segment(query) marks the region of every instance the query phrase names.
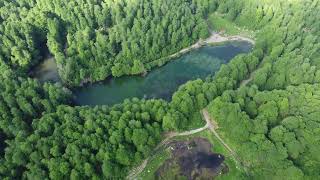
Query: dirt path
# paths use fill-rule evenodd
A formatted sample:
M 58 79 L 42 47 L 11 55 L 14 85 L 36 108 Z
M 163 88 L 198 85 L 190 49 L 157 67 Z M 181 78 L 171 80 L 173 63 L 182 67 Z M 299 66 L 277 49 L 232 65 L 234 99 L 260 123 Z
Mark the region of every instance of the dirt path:
M 207 110 L 203 109 L 201 112 L 206 122 L 206 125 L 200 128 L 180 133 L 174 132 L 170 132 L 166 134 L 166 138 L 158 144 L 156 148 L 153 151 L 152 155 L 146 159 L 137 167 L 131 170 L 126 178 L 129 179 L 136 179 L 139 174 L 143 171 L 148 163 L 153 157 L 153 155 L 157 154 L 157 151 L 159 151 L 161 147 L 162 147 L 168 144 L 172 138 L 179 136 L 186 136 L 198 133 L 207 129 L 209 129 L 214 135 L 223 145 L 229 152 L 234 160 L 238 163 L 241 164 L 241 163 L 235 152 L 228 146 L 215 130 L 216 129 L 218 128 L 218 125 L 214 119 L 210 118 L 210 116 Z
M 166 134 L 166 138 L 160 142 L 157 146 L 153 151 L 152 155 L 146 159 L 137 167 L 131 170 L 126 178 L 129 179 L 136 179 L 139 174 L 143 171 L 150 160 L 157 152 L 160 148 L 168 144 L 172 138 L 179 136 L 186 136 L 198 133 L 207 129 L 211 126 L 210 125 L 207 120 L 207 124 L 204 126 L 200 128 L 180 133 L 174 132 L 170 132 Z
M 239 88 L 240 88 L 247 85 L 248 83 L 252 81 L 254 76 L 256 72 L 262 65 L 262 61 L 261 61 L 257 68 L 252 72 L 250 74 L 248 79 L 246 79 L 242 80 L 239 86 Z
M 250 73 L 249 78 L 247 79 L 242 80 L 239 86 L 240 89 L 242 87 L 245 86 L 252 81 L 255 75 L 255 74 L 259 68 L 260 69 L 263 65 L 264 61 L 262 60 L 254 71 Z
M 235 152 L 229 147 L 227 143 L 224 142 L 224 141 L 215 130 L 216 128 L 217 130 L 218 126 L 215 120 L 211 118 L 210 117 L 210 116 L 207 110 L 205 109 L 202 110 L 203 117 L 204 117 L 206 121 L 209 126 L 210 131 L 214 134 L 214 135 L 229 152 L 236 161 L 238 161 L 238 163 L 241 163 L 237 160 L 240 158 L 237 157 Z
M 236 164 L 238 164 L 237 167 L 238 169 L 238 165 L 242 167 L 245 172 L 248 173 L 247 166 L 241 160 L 237 155 L 235 151 L 222 139 L 216 131 L 217 128 L 218 130 L 218 125 L 216 121 L 215 121 L 213 117 L 210 117 L 210 116 L 206 108 L 205 108 L 201 111 L 206 121 L 209 126 L 210 131 L 214 134 L 214 135 L 220 142 L 229 152 L 233 159 L 235 160 Z
M 249 78 L 244 80 L 241 82 L 239 87 L 241 87 L 245 86 L 250 82 L 251 82 L 254 76 L 254 72 L 250 74 Z

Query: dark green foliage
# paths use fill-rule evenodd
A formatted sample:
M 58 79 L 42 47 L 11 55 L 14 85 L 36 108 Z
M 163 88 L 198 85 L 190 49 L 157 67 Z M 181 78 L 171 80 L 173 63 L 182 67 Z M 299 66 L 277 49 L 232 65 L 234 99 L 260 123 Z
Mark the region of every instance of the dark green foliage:
M 106 2 L 90 0 L 86 1 L 53 1 L 47 0 L 34 2 L 30 0 L 22 3 L 7 1 L 5 6 L 0 9 L 0 13 L 4 20 L 0 27 L 0 43 L 3 44 L 0 49 L 0 55 L 7 64 L 18 69 L 27 70 L 38 62 L 41 57 L 39 50 L 42 50 L 42 55 L 48 49 L 54 56 L 57 62 L 62 79 L 67 84 L 71 86 L 78 86 L 83 82 L 104 80 L 108 75 L 118 76 L 134 74 L 139 74 L 145 71 L 144 65 L 161 58 L 166 57 L 195 42 L 200 38 L 206 38 L 209 34 L 207 23 L 204 19 L 208 12 L 208 0 L 197 1 L 193 0 L 182 1 L 152 0 L 139 0 L 134 2 L 120 1 L 110 1 Z M 19 14 L 10 15 L 14 8 Z
M 28 133 L 31 127 L 30 125 L 35 118 L 41 117 L 43 113 L 54 112 L 58 105 L 68 103 L 70 100 L 70 92 L 69 90 L 58 85 L 47 84 L 41 85 L 38 81 L 28 78 L 24 78 L 18 77 L 11 72 L 10 70 L 6 70 L 6 65 L 1 68 L 3 73 L 0 77 L 0 127 L 1 131 L 5 133 L 7 137 L 13 137 L 20 133 Z
M 0 26 L 0 33 L 1 31 L 0 40 L 1 47 L 0 50 L 0 57 L 3 57 L 2 61 L 6 62 L 6 63 L 14 68 L 19 69 L 26 70 L 36 63 L 41 58 L 39 50 L 40 45 L 40 41 L 36 42 L 37 31 L 34 26 L 27 23 L 22 23 L 17 20 L 15 21 L 7 21 L 3 22 Z
M 125 176 L 128 169 L 148 155 L 160 140 L 162 131 L 161 122 L 157 122 L 156 119 L 159 107 L 165 108 L 168 105 L 164 101 L 150 100 L 149 101 L 133 99 L 132 101 L 125 101 L 122 105 L 117 105 L 111 108 L 103 106 L 95 108 L 83 107 L 74 108 L 67 106 L 59 106 L 56 112 L 45 114 L 42 118 L 32 121 L 32 127 L 33 133 L 28 136 L 22 138 L 19 133 L 14 141 L 10 141 L 10 146 L 6 150 L 5 161 L 0 164 L 0 172 L 18 178 L 44 179 L 45 177 L 49 177 L 53 179 L 68 179 L 72 177 L 76 177 L 98 178 L 102 179 L 114 177 L 120 178 Z M 26 170 L 21 172 L 21 168 Z

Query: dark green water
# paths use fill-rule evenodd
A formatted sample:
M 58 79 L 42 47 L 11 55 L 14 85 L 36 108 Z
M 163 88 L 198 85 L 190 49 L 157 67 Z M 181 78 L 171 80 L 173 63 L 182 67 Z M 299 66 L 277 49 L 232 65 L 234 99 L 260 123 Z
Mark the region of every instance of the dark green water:
M 190 52 L 178 58 L 159 68 L 157 68 L 148 73 L 148 75 L 144 77 L 140 76 L 134 76 L 109 79 L 103 82 L 97 83 L 80 88 L 74 91 L 76 97 L 74 102 L 78 105 L 110 105 L 122 102 L 124 99 L 136 97 L 141 98 L 161 98 L 166 100 L 170 100 L 172 95 L 178 88 L 182 84 L 190 80 L 193 80 L 199 78 L 203 79 L 209 75 L 218 71 L 221 65 L 229 62 L 232 58 L 241 53 L 248 53 L 252 49 L 252 45 L 249 42 L 240 42 L 230 42 L 226 44 L 218 46 L 207 46 Z

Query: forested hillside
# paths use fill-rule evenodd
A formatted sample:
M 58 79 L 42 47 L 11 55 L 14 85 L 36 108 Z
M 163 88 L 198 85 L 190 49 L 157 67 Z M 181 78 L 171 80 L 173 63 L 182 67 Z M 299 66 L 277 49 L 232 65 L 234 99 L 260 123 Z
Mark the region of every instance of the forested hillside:
M 260 44 L 265 54 L 257 70 L 251 75 L 252 79 L 246 87 L 224 92 L 221 96 L 212 101 L 208 107 L 212 116 L 218 123 L 220 128 L 219 132 L 237 152 L 244 166 L 249 169 L 249 176 L 254 179 L 265 177 L 272 179 L 315 179 L 320 175 L 316 169 L 320 168 L 318 152 L 320 144 L 319 133 L 320 122 L 319 98 L 320 77 L 319 54 L 319 22 L 316 20 L 319 14 L 319 1 L 304 1 L 280 2 L 266 1 L 256 8 L 249 5 L 254 1 L 242 4 L 241 12 L 237 12 L 233 5 L 227 3 L 219 5 L 218 12 L 225 13 L 225 18 L 229 19 L 238 24 L 254 30 L 259 29 L 258 45 L 262 39 L 270 39 Z M 256 11 L 256 18 L 261 18 L 255 23 L 247 21 L 252 11 Z M 265 24 L 264 19 L 273 17 L 269 24 Z
M 10 142 L 10 146 L 6 150 L 5 158 L 8 162 L 2 165 L 2 172 L 17 178 L 22 176 L 20 167 L 28 167 L 23 172 L 23 177 L 30 179 L 44 179 L 49 176 L 52 179 L 81 179 L 86 176 L 99 179 L 115 177 L 120 178 L 126 174 L 124 174 L 134 163 L 139 162 L 146 157 L 161 139 L 162 127 L 162 119 L 168 103 L 158 100 L 151 100 L 147 101 L 143 100 L 134 99 L 131 101 L 127 101 L 120 105 L 115 106 L 111 108 L 104 106 L 95 108 L 59 106 L 54 113 L 47 113 L 39 119 L 33 121 L 32 124 L 33 133 L 28 136 L 24 134 L 17 134 L 15 141 Z
M 236 152 L 249 172 L 241 177 L 257 179 L 277 178 L 288 179 L 315 179 L 319 176 L 320 162 L 319 155 L 320 141 L 319 137 L 320 47 L 319 39 L 320 33 L 320 0 L 277 1 L 267 0 L 126 0 L 74 0 L 70 1 L 30 0 L 2 0 L 0 6 L 0 179 L 97 179 L 124 178 L 130 169 L 147 157 L 168 131 L 180 131 L 193 124 L 194 115 L 207 106 L 213 119 L 217 121 L 220 127 L 218 131 Z M 76 107 L 72 105 L 72 92 L 65 87 L 75 87 L 87 82 L 103 81 L 108 76 L 136 75 L 162 65 L 167 61 L 168 56 L 208 36 L 211 30 L 229 32 L 223 24 L 219 27 L 210 25 L 209 17 L 218 17 L 238 27 L 255 33 L 255 45 L 251 53 L 237 56 L 221 68 L 217 73 L 206 78 L 188 82 L 180 87 L 169 102 L 161 100 L 142 100 L 135 98 L 114 106 Z M 27 76 L 30 70 L 48 55 L 54 55 L 63 84 L 41 83 Z
M 235 91 L 227 91 L 220 97 L 215 99 L 209 106 L 210 113 L 214 116 L 220 127 L 223 135 L 229 142 L 241 157 L 246 166 L 250 167 L 250 173 L 254 180 L 260 177 L 281 178 L 286 176 L 286 179 L 313 179 L 320 175 L 318 170 L 320 166 L 319 152 L 320 146 L 320 121 L 319 123 L 320 111 L 319 107 L 320 101 L 320 88 L 319 84 L 309 85 L 289 86 L 284 90 L 259 91 L 255 85 L 249 88 L 245 87 Z
M 3 61 L 12 67 L 22 70 L 27 70 L 38 62 L 47 53 L 53 54 L 57 62 L 62 80 L 69 86 L 77 86 L 83 82 L 103 80 L 109 75 L 118 76 L 142 73 L 152 67 L 163 64 L 166 59 L 156 61 L 192 44 L 200 38 L 206 38 L 209 34 L 207 24 L 204 19 L 208 12 L 207 0 L 195 1 L 191 0 L 185 1 L 152 0 L 126 1 L 102 1 L 98 0 L 54 1 L 46 0 L 13 2 L 9 0 L 4 2 L 0 10 L 2 21 L 0 28 L 0 41 L 2 45 L 0 52 Z
M 62 87 L 61 85 L 45 83 L 46 84 L 41 84 L 36 80 L 29 78 L 19 77 L 13 72 L 4 64 L 0 64 L 0 69 L 1 73 L 0 80 L 0 113 L 1 117 L 0 126 L 1 132 L 5 134 L 5 137 L 9 138 L 13 138 L 19 133 L 23 134 L 30 133 L 30 124 L 32 123 L 33 119 L 41 117 L 44 113 L 55 112 L 58 105 L 70 103 L 70 99 L 71 93 L 68 89 Z

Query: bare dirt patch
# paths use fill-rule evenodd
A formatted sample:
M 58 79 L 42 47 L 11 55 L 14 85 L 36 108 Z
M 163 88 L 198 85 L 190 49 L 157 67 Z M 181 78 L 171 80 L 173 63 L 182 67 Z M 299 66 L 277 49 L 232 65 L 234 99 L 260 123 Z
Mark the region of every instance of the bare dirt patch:
M 157 171 L 156 174 L 157 179 L 194 179 L 211 179 L 223 173 L 228 172 L 228 168 L 224 163 L 224 157 L 223 155 L 211 152 L 212 145 L 207 139 L 201 138 L 193 138 L 192 140 L 186 141 L 173 141 L 166 145 L 171 151 L 172 155 L 172 158 L 167 160 Z

